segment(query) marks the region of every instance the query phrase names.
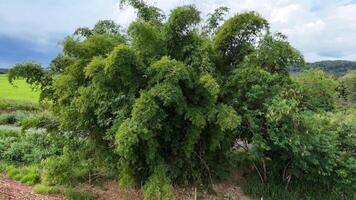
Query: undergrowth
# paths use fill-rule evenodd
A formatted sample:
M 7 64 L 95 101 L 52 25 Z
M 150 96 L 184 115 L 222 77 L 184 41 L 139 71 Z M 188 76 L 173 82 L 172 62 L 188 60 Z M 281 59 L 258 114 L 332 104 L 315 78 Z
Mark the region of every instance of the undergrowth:
M 5 99 L 0 99 L 0 110 L 20 110 L 33 111 L 41 109 L 39 103 L 33 101 L 23 100 Z
M 35 185 L 33 189 L 35 193 L 42 194 L 60 194 L 61 192 L 61 191 L 58 187 L 54 186 L 49 186 L 41 184 L 36 184 L 38 185 Z
M 343 199 L 341 200 L 355 199 L 356 196 L 352 196 L 352 193 L 348 196 L 341 196 L 335 193 L 331 192 L 325 191 L 325 188 L 320 188 L 316 185 L 307 184 L 305 183 L 292 185 L 290 188 L 286 189 L 284 185 L 271 181 L 270 182 L 262 183 L 261 182 L 257 175 L 250 175 L 246 177 L 246 178 L 242 186 L 244 193 L 252 197 L 257 199 L 274 200 L 298 200 L 302 199 L 311 200 L 332 200 Z
M 23 120 L 31 115 L 31 113 L 26 111 L 17 111 L 13 112 L 10 112 L 0 113 L 0 125 L 14 125 L 12 124 L 20 125 L 22 120 Z
M 68 200 L 96 200 L 95 195 L 91 194 L 93 193 L 81 192 L 77 191 L 71 188 L 68 188 L 64 190 L 64 194 Z
M 10 165 L 6 168 L 6 172 L 9 177 L 20 182 L 30 186 L 34 185 L 40 181 L 40 175 L 38 166 L 34 165 L 28 166 L 19 167 L 11 165 Z

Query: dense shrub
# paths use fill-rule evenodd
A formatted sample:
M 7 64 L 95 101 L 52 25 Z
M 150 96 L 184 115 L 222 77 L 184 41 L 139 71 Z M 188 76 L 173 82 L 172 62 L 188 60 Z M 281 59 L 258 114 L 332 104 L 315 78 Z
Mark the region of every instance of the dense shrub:
M 39 163 L 41 160 L 51 156 L 61 154 L 62 149 L 65 141 L 63 140 L 59 140 L 60 136 L 56 136 L 42 132 L 26 132 L 22 133 L 19 131 L 14 130 L 0 129 L 0 160 L 14 163 L 19 164 L 26 164 Z
M 347 102 L 351 104 L 356 104 L 356 70 L 352 70 L 347 73 L 342 77 L 340 78 L 341 86 L 341 94 L 343 99 Z
M 356 141 L 355 116 L 355 111 L 349 111 L 349 113 L 327 113 L 323 112 L 317 113 L 310 111 L 298 112 L 298 101 L 294 99 L 286 100 L 277 99 L 277 101 L 273 101 L 268 110 L 267 115 L 268 125 L 267 134 L 257 135 L 252 136 L 252 149 L 247 152 L 247 158 L 252 162 L 258 173 L 262 183 L 276 183 L 283 184 L 285 188 L 292 187 L 298 187 L 306 184 L 311 186 L 314 185 L 320 191 L 329 192 L 344 198 L 352 197 L 355 193 L 353 192 L 355 183 L 355 171 L 356 163 L 354 158 Z
M 108 153 L 104 149 L 96 144 L 84 141 L 83 142 L 77 141 L 71 141 L 70 144 L 65 147 L 62 155 L 53 156 L 46 159 L 41 162 L 42 171 L 41 175 L 42 183 L 49 185 L 74 185 L 81 182 L 85 182 L 90 184 L 98 181 L 104 178 L 112 178 L 116 176 L 117 171 L 116 169 L 115 158 L 110 158 L 110 155 L 105 155 Z
M 301 102 L 302 106 L 308 109 L 315 111 L 321 110 L 330 111 L 335 107 L 336 100 L 338 96 L 337 89 L 339 85 L 338 81 L 333 78 L 329 75 L 325 74 L 322 70 L 312 69 L 299 74 L 294 78 L 299 85 L 300 91 L 303 98 Z

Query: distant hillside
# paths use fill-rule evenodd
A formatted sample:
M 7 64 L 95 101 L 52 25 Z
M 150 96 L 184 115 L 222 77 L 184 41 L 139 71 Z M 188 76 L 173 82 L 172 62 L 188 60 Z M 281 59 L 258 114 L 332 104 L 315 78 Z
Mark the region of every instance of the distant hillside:
M 0 74 L 4 74 L 7 73 L 8 69 L 2 68 L 0 68 Z
M 310 67 L 315 68 L 319 68 L 328 73 L 333 74 L 336 76 L 342 76 L 350 70 L 356 70 L 356 62 L 352 61 L 336 60 L 334 61 L 321 61 L 312 63 L 308 63 Z M 293 67 L 289 70 L 292 72 L 297 72 L 301 70 L 297 69 L 299 68 Z

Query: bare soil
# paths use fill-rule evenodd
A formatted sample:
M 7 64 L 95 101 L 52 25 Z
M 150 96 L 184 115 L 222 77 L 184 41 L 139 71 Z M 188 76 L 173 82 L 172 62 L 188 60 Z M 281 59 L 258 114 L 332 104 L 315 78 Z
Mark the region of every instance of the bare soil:
M 205 192 L 196 192 L 195 188 L 189 188 L 175 187 L 175 200 L 194 200 L 197 195 L 197 199 L 212 200 L 220 200 L 224 199 L 235 200 L 250 200 L 250 198 L 244 195 L 240 187 L 241 177 L 236 173 L 233 180 L 213 184 L 213 189 L 216 193 L 214 195 L 208 194 Z M 119 187 L 116 181 L 109 181 L 99 185 L 93 186 L 88 184 L 84 184 L 80 185 L 76 188 L 80 191 L 94 193 L 98 200 L 144 200 L 142 190 L 138 189 L 123 189 Z M 25 185 L 16 181 L 5 178 L 0 178 L 0 199 L 3 198 L 7 200 L 66 200 L 65 196 L 59 195 L 45 195 L 35 194 L 30 186 Z
M 35 194 L 30 186 L 27 186 L 23 184 L 13 180 L 7 179 L 4 179 L 0 180 L 0 197 L 1 197 L 7 200 L 63 200 L 67 199 L 62 196 L 58 195 L 54 196 L 49 196 L 45 195 Z

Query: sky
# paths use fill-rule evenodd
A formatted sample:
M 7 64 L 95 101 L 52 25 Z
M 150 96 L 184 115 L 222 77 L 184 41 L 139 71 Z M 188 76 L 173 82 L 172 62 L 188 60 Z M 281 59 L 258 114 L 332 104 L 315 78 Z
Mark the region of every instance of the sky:
M 302 52 L 308 62 L 324 60 L 351 60 L 356 61 L 356 0 L 146 0 L 149 4 L 160 7 L 167 15 L 173 7 L 194 3 L 204 17 L 219 6 L 226 6 L 230 8 L 229 16 L 246 11 L 255 10 L 269 21 L 272 31 L 285 33 L 292 45 Z M 0 0 L 0 68 L 7 68 L 19 62 L 35 61 L 46 66 L 61 50 L 61 43 L 65 37 L 73 33 L 77 27 L 92 27 L 98 20 L 110 19 L 125 27 L 136 17 L 134 8 L 128 7 L 120 8 L 117 0 L 36 0 L 32 1 L 26 0 Z

